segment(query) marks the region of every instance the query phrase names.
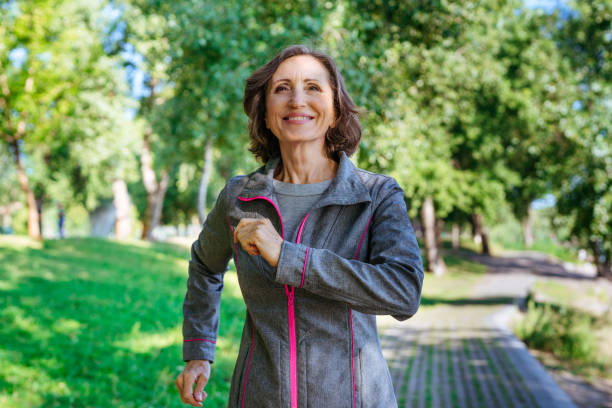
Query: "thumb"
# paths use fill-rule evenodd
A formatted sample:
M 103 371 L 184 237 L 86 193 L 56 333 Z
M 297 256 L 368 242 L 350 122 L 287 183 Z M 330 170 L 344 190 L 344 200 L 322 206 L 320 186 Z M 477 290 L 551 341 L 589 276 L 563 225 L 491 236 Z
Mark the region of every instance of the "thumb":
M 194 396 L 196 400 L 201 402 L 205 400 L 207 396 L 206 391 L 205 393 L 204 388 L 208 381 L 208 376 L 204 375 L 205 374 L 200 374 L 198 377 L 195 388 L 194 392 Z

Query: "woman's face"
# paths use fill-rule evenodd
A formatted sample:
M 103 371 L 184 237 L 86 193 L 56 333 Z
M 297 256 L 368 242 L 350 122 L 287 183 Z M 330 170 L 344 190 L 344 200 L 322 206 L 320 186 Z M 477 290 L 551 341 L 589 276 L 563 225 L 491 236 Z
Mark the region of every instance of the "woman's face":
M 316 58 L 308 55 L 300 55 L 289 58 L 281 63 L 269 82 L 266 94 L 266 114 L 265 119 L 266 125 L 281 143 L 320 141 L 324 144 L 324 136 L 329 127 L 333 127 L 335 119 L 334 99 L 328 71 Z

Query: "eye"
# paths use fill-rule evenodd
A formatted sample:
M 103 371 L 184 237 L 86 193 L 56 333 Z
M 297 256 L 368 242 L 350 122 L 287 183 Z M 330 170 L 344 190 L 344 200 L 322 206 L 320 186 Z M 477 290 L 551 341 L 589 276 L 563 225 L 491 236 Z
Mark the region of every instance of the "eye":
M 284 91 L 288 89 L 285 85 L 280 85 L 275 88 L 274 92 L 279 92 Z
M 309 85 L 308 89 L 311 90 L 319 91 L 321 90 L 319 86 L 317 85 L 312 84 L 310 85 Z

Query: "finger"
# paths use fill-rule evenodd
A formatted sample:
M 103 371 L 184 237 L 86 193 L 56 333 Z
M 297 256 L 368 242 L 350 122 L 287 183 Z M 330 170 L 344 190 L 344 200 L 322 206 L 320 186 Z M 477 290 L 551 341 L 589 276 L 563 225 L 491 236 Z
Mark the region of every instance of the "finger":
M 250 225 L 252 219 L 248 218 L 242 218 L 234 230 L 234 243 L 236 243 L 240 242 L 240 236 L 245 234 L 243 230 L 246 226 Z
M 182 392 L 182 399 L 184 403 L 188 403 L 192 405 L 198 406 L 199 403 L 193 398 L 193 386 L 195 381 L 195 377 L 191 374 L 186 374 L 185 377 Z
M 240 243 L 243 249 L 248 252 L 251 247 L 256 247 L 254 240 L 254 228 L 257 224 L 255 223 L 256 219 L 242 219 L 236 228 L 234 235 L 235 239 L 235 243 Z
M 208 381 L 208 377 L 204 374 L 200 374 L 198 377 L 195 388 L 194 394 L 196 401 L 200 402 L 205 400 L 207 396 L 207 395 L 205 391 L 204 392 L 204 388 Z
M 260 252 L 257 246 L 251 244 L 249 254 L 253 256 L 255 256 L 260 255 Z

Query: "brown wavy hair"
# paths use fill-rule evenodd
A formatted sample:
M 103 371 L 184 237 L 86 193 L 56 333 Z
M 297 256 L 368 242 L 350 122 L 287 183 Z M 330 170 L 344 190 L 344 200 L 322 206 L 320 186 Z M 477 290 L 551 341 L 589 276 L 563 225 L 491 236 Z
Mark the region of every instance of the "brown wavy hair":
M 248 126 L 250 142 L 249 150 L 259 159 L 265 163 L 271 158 L 280 156 L 280 146 L 277 138 L 265 125 L 266 105 L 266 91 L 269 82 L 281 63 L 291 57 L 302 55 L 310 55 L 322 63 L 329 73 L 331 85 L 334 96 L 334 103 L 336 118 L 335 126 L 327 130 L 325 137 L 327 156 L 339 162 L 339 154 L 342 150 L 349 156 L 353 154 L 357 148 L 361 139 L 362 129 L 358 117 L 359 111 L 347 92 L 343 79 L 331 57 L 320 51 L 311 49 L 302 45 L 293 45 L 284 49 L 264 65 L 255 71 L 246 81 L 243 103 L 244 110 L 248 117 Z

